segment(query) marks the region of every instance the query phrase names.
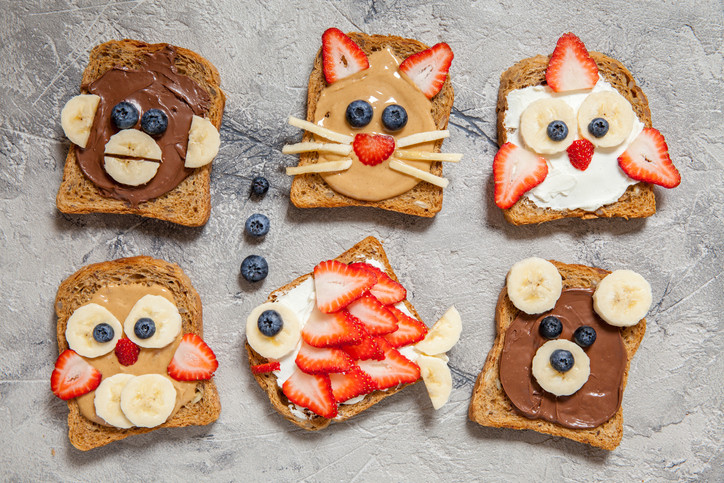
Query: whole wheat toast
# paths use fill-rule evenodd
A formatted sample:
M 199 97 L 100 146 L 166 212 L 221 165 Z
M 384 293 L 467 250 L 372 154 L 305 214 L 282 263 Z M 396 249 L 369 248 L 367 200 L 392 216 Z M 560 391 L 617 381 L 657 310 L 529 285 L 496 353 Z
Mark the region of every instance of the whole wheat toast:
M 125 201 L 103 196 L 99 190 L 81 171 L 76 155 L 77 146 L 71 143 L 67 156 L 62 180 L 56 199 L 56 205 L 61 212 L 70 214 L 107 213 L 135 214 L 141 216 L 160 219 L 187 226 L 201 226 L 207 222 L 211 210 L 210 183 L 211 163 L 197 169 L 174 189 L 159 197 L 139 204 L 138 208 L 133 208 Z M 88 64 L 83 74 L 81 85 L 86 86 L 102 76 L 106 72 L 115 67 L 136 68 L 142 61 L 145 55 L 162 49 L 169 44 L 149 44 L 139 41 L 127 39 L 119 41 L 110 41 L 96 46 L 91 51 Z M 187 49 L 173 46 L 176 52 L 175 65 L 179 73 L 195 80 L 208 94 L 211 99 L 207 117 L 216 128 L 220 129 L 226 97 L 220 88 L 220 78 L 217 70 L 208 60 Z M 81 94 L 87 94 L 86 89 L 82 87 Z
M 194 333 L 203 338 L 202 308 L 201 299 L 188 278 L 178 265 L 146 256 L 138 256 L 93 264 L 82 268 L 62 282 L 58 290 L 55 302 L 55 309 L 57 317 L 57 338 L 59 353 L 69 348 L 65 335 L 68 320 L 77 308 L 88 303 L 96 292 L 104 286 L 130 284 L 161 285 L 170 291 L 182 317 L 182 333 Z M 187 404 L 164 423 L 154 428 L 142 428 L 138 427 L 123 429 L 101 425 L 91 421 L 81 415 L 77 401 L 73 398 L 67 402 L 69 410 L 68 420 L 70 441 L 76 448 L 85 451 L 134 435 L 149 432 L 161 428 L 211 424 L 218 419 L 221 408 L 218 392 L 214 380 L 198 381 L 196 392 L 202 394 L 200 400 Z
M 476 381 L 469 409 L 469 418 L 473 421 L 485 426 L 533 430 L 541 433 L 564 437 L 579 442 L 609 450 L 615 449 L 621 441 L 623 430 L 623 419 L 621 406 L 611 419 L 596 427 L 588 429 L 570 429 L 558 424 L 540 419 L 530 419 L 518 413 L 503 389 L 499 378 L 500 361 L 507 329 L 520 312 L 511 302 L 504 286 L 499 296 L 496 308 L 496 327 L 497 335 L 493 346 L 488 355 L 483 368 Z M 605 270 L 582 265 L 566 264 L 551 260 L 563 278 L 563 289 L 574 288 L 595 288 L 598 284 L 609 272 Z M 646 330 L 646 322 L 643 318 L 637 325 L 621 328 L 621 334 L 627 355 L 627 360 L 622 385 L 625 390 L 630 363 L 640 344 Z
M 338 193 L 331 189 L 319 174 L 300 174 L 293 179 L 290 196 L 293 204 L 300 208 L 359 206 L 369 206 L 424 217 L 432 217 L 442 209 L 443 189 L 426 182 L 421 182 L 408 192 L 382 201 L 372 202 L 356 200 Z M 415 53 L 425 50 L 428 46 L 416 40 L 403 38 L 395 36 L 369 35 L 362 33 L 352 32 L 347 34 L 367 55 L 387 47 L 401 60 Z M 440 92 L 432 98 L 432 116 L 437 129 L 446 130 L 454 99 L 454 90 L 448 76 Z M 309 78 L 307 104 L 307 120 L 313 121 L 320 95 L 326 84 L 323 72 L 322 49 L 320 48 L 315 60 L 313 69 Z M 318 153 L 304 153 L 300 155 L 298 166 L 317 163 Z M 431 174 L 442 176 L 442 162 L 431 162 Z M 437 140 L 434 145 L 434 152 L 440 152 L 444 140 Z M 306 131 L 303 137 L 304 142 L 313 141 L 313 135 Z
M 267 394 L 274 408 L 288 420 L 300 427 L 307 430 L 318 430 L 326 428 L 333 420 L 319 416 L 305 409 L 305 413 L 310 419 L 302 419 L 295 417 L 290 408 L 291 403 L 286 397 L 278 385 L 276 376 L 272 373 L 254 374 L 256 381 Z M 344 263 L 363 262 L 369 259 L 377 260 L 385 266 L 384 271 L 393 281 L 398 281 L 381 244 L 375 237 L 369 236 L 361 241 L 335 259 Z M 338 417 L 333 421 L 343 421 L 362 412 L 387 397 L 391 396 L 410 384 L 404 384 L 385 391 L 375 391 L 366 395 L 364 399 L 354 404 L 338 404 Z M 309 273 L 272 292 L 266 302 L 273 302 L 314 274 Z M 254 351 L 247 342 L 246 347 L 250 366 L 267 363 L 269 361 Z M 404 303 L 414 317 L 420 320 L 419 315 L 409 301 L 405 300 Z

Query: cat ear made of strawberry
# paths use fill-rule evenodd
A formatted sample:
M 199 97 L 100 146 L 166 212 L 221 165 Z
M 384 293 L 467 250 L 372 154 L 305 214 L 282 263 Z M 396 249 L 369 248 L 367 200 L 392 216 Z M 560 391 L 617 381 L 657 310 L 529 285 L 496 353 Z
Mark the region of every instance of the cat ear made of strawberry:
M 546 81 L 549 87 L 555 92 L 561 92 L 588 89 L 592 89 L 599 80 L 599 71 L 596 63 L 590 55 L 583 42 L 574 34 L 569 32 L 560 37 L 550 58 L 546 72 Z
M 425 95 L 429 99 L 435 96 L 442 88 L 447 76 L 454 55 L 450 47 L 447 43 L 438 43 L 432 47 L 412 55 L 405 59 L 400 66 L 400 70 L 406 74 L 410 79 Z
M 322 46 L 323 70 L 326 82 L 330 84 L 363 70 L 369 68 L 369 62 L 366 55 L 352 39 L 337 28 L 329 28 L 322 34 Z

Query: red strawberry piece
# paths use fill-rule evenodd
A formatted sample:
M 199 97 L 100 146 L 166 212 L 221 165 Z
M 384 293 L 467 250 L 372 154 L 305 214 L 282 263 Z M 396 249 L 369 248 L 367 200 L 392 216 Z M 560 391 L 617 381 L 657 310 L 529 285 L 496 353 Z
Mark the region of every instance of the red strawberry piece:
M 583 42 L 573 33 L 567 33 L 560 37 L 549 61 L 546 73 L 546 81 L 553 91 L 558 92 L 583 89 L 592 89 L 598 81 L 598 68 L 595 62 L 590 56 Z
M 268 373 L 280 370 L 280 363 L 277 361 L 256 365 L 251 366 L 251 370 L 253 374 L 259 374 Z
M 323 33 L 322 39 L 323 70 L 327 84 L 331 84 L 337 81 L 355 73 L 369 68 L 369 64 L 367 56 L 352 39 L 337 28 L 329 28 Z
M 363 268 L 350 266 L 335 260 L 329 260 L 319 263 L 314 269 L 314 280 L 317 306 L 321 312 L 330 313 L 338 311 L 367 292 L 377 281 L 375 274 Z
M 362 266 L 374 272 L 377 276 L 377 282 L 370 290 L 370 294 L 374 296 L 379 301 L 384 305 L 388 305 L 400 302 L 406 298 L 406 289 L 399 283 L 393 280 L 383 271 L 369 264 L 363 263 L 355 263 L 350 266 Z
M 88 393 L 96 389 L 100 383 L 103 375 L 95 368 L 73 350 L 67 349 L 60 354 L 56 362 L 55 367 L 51 375 L 51 391 L 62 400 L 68 400 Z
M 317 348 L 303 343 L 296 359 L 297 366 L 304 372 L 310 374 L 327 374 L 333 372 L 344 372 L 348 370 L 353 366 L 353 362 L 349 355 L 341 349 L 335 348 Z
M 395 141 L 392 136 L 366 133 L 358 133 L 355 137 L 352 145 L 355 153 L 361 163 L 370 166 L 374 166 L 381 163 L 389 158 L 395 150 Z
M 448 44 L 444 43 L 438 43 L 432 47 L 418 53 L 412 55 L 403 61 L 399 69 L 411 78 L 411 79 L 429 99 L 435 96 L 441 89 L 444 83 L 454 56 L 452 51 Z
M 356 361 L 370 359 L 380 360 L 384 358 L 384 354 L 377 341 L 378 338 L 370 336 L 365 329 L 361 327 L 363 334 L 361 342 L 353 345 L 348 345 L 341 347 L 352 359 Z
M 337 405 L 333 395 L 329 376 L 325 375 L 314 375 L 306 374 L 299 369 L 295 369 L 292 375 L 283 383 L 282 390 L 286 397 L 293 403 L 311 410 L 316 414 L 329 419 L 334 418 L 337 414 Z
M 511 208 L 524 193 L 541 183 L 547 177 L 548 169 L 545 159 L 511 143 L 505 143 L 499 150 L 495 156 L 493 166 L 495 185 L 495 201 L 497 206 L 503 209 Z
M 409 316 L 400 310 L 394 307 L 387 307 L 395 316 L 398 322 L 398 330 L 392 333 L 383 336 L 386 341 L 389 342 L 392 347 L 397 348 L 416 343 L 422 340 L 428 332 L 427 326 L 419 320 Z
M 360 341 L 362 337 L 359 327 L 351 317 L 347 311 L 343 310 L 335 313 L 327 314 L 314 310 L 301 332 L 302 339 L 308 344 L 315 347 L 333 347 L 356 343 Z
M 420 377 L 420 367 L 406 358 L 383 339 L 380 338 L 376 341 L 382 346 L 385 356 L 384 360 L 378 361 L 372 360 L 360 361 L 357 363 L 361 370 L 367 374 L 372 380 L 377 390 L 382 390 L 402 384 L 416 382 Z
M 651 128 L 645 128 L 618 159 L 619 165 L 628 176 L 636 180 L 656 184 L 668 188 L 673 188 L 679 185 L 681 181 L 681 175 L 671 161 L 668 151 L 668 147 L 663 136 L 658 130 Z
M 133 365 L 138 360 L 138 356 L 141 348 L 128 338 L 125 337 L 118 340 L 115 349 L 116 356 L 120 364 L 126 366 Z
M 569 160 L 573 167 L 584 172 L 587 169 L 591 162 L 594 151 L 594 145 L 588 140 L 584 139 L 580 139 L 573 142 L 567 149 Z
M 375 389 L 375 385 L 367 374 L 362 371 L 356 365 L 352 369 L 343 374 L 334 373 L 329 375 L 334 399 L 339 403 L 343 402 L 348 400 L 371 392 Z
M 176 380 L 183 381 L 188 381 L 205 380 L 210 379 L 215 371 L 218 367 L 218 362 L 214 353 L 209 347 L 198 335 L 191 333 L 187 333 L 183 337 L 167 369 L 169 376 Z
M 370 335 L 380 335 L 394 332 L 398 327 L 396 318 L 387 308 L 374 297 L 370 295 L 365 295 L 346 306 L 349 313 L 361 323 Z

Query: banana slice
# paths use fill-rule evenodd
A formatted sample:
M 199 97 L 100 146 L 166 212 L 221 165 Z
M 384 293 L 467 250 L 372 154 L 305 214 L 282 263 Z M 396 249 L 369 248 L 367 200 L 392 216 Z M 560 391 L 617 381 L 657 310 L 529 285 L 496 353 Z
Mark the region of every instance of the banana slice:
M 134 426 L 126 417 L 121 409 L 120 403 L 122 391 L 128 382 L 136 376 L 130 374 L 118 373 L 108 378 L 104 378 L 99 386 L 95 389 L 94 404 L 96 414 L 109 424 L 116 427 L 126 429 Z
M 416 362 L 420 368 L 422 377 L 433 405 L 436 410 L 443 406 L 449 399 L 452 388 L 452 379 L 450 369 L 444 360 L 438 357 L 431 357 L 420 355 Z
M 95 358 L 111 352 L 123 334 L 123 328 L 115 316 L 103 306 L 94 303 L 90 303 L 76 309 L 68 320 L 65 333 L 66 339 L 71 349 L 80 355 L 89 358 Z M 111 339 L 104 342 L 94 337 L 94 330 L 101 324 L 108 324 L 112 332 Z M 107 333 L 106 337 L 111 334 Z
M 124 323 L 124 329 L 128 338 L 139 346 L 145 348 L 163 348 L 175 340 L 181 331 L 182 327 L 182 319 L 176 306 L 165 297 L 149 294 L 138 300 L 129 313 Z M 144 326 L 152 325 L 153 329 L 144 331 Z M 150 325 L 147 319 L 151 320 Z
M 220 136 L 219 132 L 216 128 L 208 119 L 193 115 L 189 133 L 186 158 L 185 163 L 185 167 L 190 168 L 195 168 L 203 166 L 211 162 L 218 153 L 220 145 Z
M 642 276 L 632 270 L 616 270 L 604 278 L 598 285 L 593 295 L 593 301 L 594 309 L 599 316 L 609 324 L 618 327 L 626 327 L 635 325 L 644 318 L 652 303 L 652 293 L 650 285 Z
M 591 94 L 585 98 L 578 111 L 578 128 L 581 135 L 597 147 L 612 147 L 621 144 L 629 135 L 632 129 L 635 115 L 630 103 L 621 95 L 617 92 L 611 91 L 604 91 Z M 599 137 L 594 136 L 589 130 L 589 125 L 595 118 L 601 118 L 606 120 L 608 124 L 608 131 L 603 135 Z
M 61 114 L 61 125 L 67 137 L 75 144 L 82 148 L 86 147 L 90 132 L 100 99 L 98 95 L 77 95 L 69 100 L 62 109 Z
M 110 137 L 105 146 L 105 156 L 124 156 L 159 161 L 163 158 L 161 149 L 155 140 L 147 134 L 141 131 L 134 129 L 122 130 Z
M 557 339 L 546 342 L 538 349 L 532 361 L 532 373 L 539 385 L 545 390 L 557 396 L 566 396 L 576 393 L 587 381 L 590 374 L 590 361 L 587 355 L 577 344 L 565 339 Z M 569 352 L 573 355 L 574 363 L 572 367 L 565 372 L 560 372 L 551 365 L 550 358 L 555 350 L 564 350 Z
M 289 353 L 296 347 L 300 340 L 301 334 L 300 324 L 296 315 L 290 308 L 278 303 L 264 303 L 253 310 L 247 318 L 246 330 L 247 340 L 250 346 L 259 354 L 263 357 L 271 359 L 279 359 Z M 259 331 L 258 324 L 259 315 L 268 310 L 274 310 L 281 316 L 283 323 L 282 330 L 272 337 L 266 336 Z
M 155 427 L 165 422 L 173 411 L 176 403 L 176 390 L 171 381 L 167 378 L 159 374 L 146 374 L 134 377 L 127 382 L 120 395 L 120 407 L 124 415 L 134 426 L 143 427 Z
M 104 169 L 113 179 L 119 183 L 131 186 L 139 186 L 145 184 L 149 181 L 154 178 L 160 166 L 159 162 L 150 161 L 121 159 L 108 156 L 104 156 Z
M 553 308 L 562 291 L 562 277 L 554 265 L 550 262 L 537 257 L 532 257 L 519 261 L 513 265 L 507 277 L 507 290 L 509 298 L 516 308 L 528 314 L 537 314 L 542 313 Z
M 459 312 L 453 305 L 446 312 L 432 327 L 424 339 L 415 345 L 415 349 L 430 356 L 442 354 L 451 349 L 459 340 L 462 329 L 462 324 Z
M 526 145 L 532 150 L 539 154 L 553 154 L 561 152 L 567 149 L 577 137 L 576 122 L 576 117 L 572 108 L 561 99 L 541 99 L 534 102 L 523 111 L 520 121 L 520 133 Z M 562 121 L 568 129 L 567 135 L 561 140 L 555 141 L 548 135 L 548 125 L 554 121 Z

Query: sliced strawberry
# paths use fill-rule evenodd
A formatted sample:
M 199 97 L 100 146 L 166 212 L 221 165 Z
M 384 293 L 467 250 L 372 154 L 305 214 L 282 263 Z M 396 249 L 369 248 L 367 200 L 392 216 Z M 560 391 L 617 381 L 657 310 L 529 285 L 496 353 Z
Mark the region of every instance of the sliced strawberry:
M 353 361 L 349 355 L 341 349 L 333 348 L 317 348 L 303 343 L 296 359 L 297 366 L 304 372 L 310 374 L 327 374 L 333 372 L 344 372 L 350 369 L 353 365 Z
M 681 175 L 671 161 L 668 151 L 668 147 L 663 136 L 658 130 L 651 128 L 645 128 L 618 159 L 619 165 L 628 176 L 636 180 L 656 184 L 668 188 L 673 188 L 679 185 L 681 181 Z
M 352 39 L 337 28 L 329 28 L 322 34 L 322 45 L 323 69 L 326 81 L 330 84 L 362 70 L 369 68 L 369 64 L 367 56 Z
M 371 335 L 380 335 L 393 332 L 398 329 L 396 317 L 382 304 L 374 297 L 370 295 L 365 295 L 348 305 L 347 309 L 352 316 L 358 320 Z
M 407 359 L 382 338 L 379 338 L 376 342 L 382 346 L 385 356 L 384 360 L 378 361 L 371 360 L 361 361 L 357 363 L 361 370 L 367 374 L 372 380 L 377 390 L 381 390 L 396 386 L 399 384 L 411 383 L 417 381 L 420 376 L 420 368 L 414 363 Z
M 251 370 L 253 374 L 259 374 L 268 373 L 280 370 L 280 363 L 277 361 L 256 365 L 251 366 Z
M 372 392 L 376 387 L 369 376 L 354 365 L 352 369 L 343 374 L 336 374 L 334 373 L 329 375 L 334 398 L 339 403 L 343 402 L 356 397 Z
M 361 163 L 370 166 L 374 166 L 381 163 L 389 158 L 395 150 L 395 141 L 393 137 L 388 135 L 373 134 L 367 133 L 358 133 L 355 137 L 352 145 L 355 153 Z
M 96 389 L 100 383 L 103 375 L 95 368 L 73 350 L 67 349 L 60 354 L 56 362 L 55 367 L 51 375 L 51 391 L 62 400 L 68 400 L 88 393 Z
M 438 43 L 432 47 L 418 53 L 412 55 L 403 61 L 400 66 L 400 70 L 409 76 L 411 79 L 429 99 L 435 96 L 441 89 L 447 76 L 454 55 L 448 44 L 444 43 Z
M 598 68 L 595 62 L 591 57 L 582 41 L 572 33 L 567 33 L 560 37 L 549 61 L 546 73 L 546 81 L 553 91 L 558 92 L 583 89 L 592 89 L 598 81 Z
M 588 140 L 584 139 L 580 139 L 575 141 L 567 148 L 567 152 L 571 165 L 578 170 L 585 171 L 590 164 L 594 151 L 594 145 Z
M 315 347 L 334 347 L 358 343 L 362 338 L 362 334 L 359 327 L 351 317 L 348 312 L 344 310 L 330 314 L 325 314 L 315 309 L 306 323 L 301 332 L 302 339 L 308 344 Z
M 319 263 L 314 269 L 314 280 L 317 306 L 323 313 L 330 313 L 338 311 L 367 292 L 377 281 L 375 274 L 363 268 L 350 266 L 335 260 L 329 260 Z
M 426 336 L 428 329 L 426 325 L 420 321 L 414 318 L 409 316 L 395 307 L 391 306 L 387 308 L 396 316 L 398 323 L 398 330 L 392 333 L 383 336 L 386 341 L 389 342 L 392 347 L 397 348 L 416 343 L 422 340 Z
M 341 347 L 353 360 L 357 361 L 370 359 L 381 360 L 384 358 L 384 354 L 381 348 L 376 341 L 379 338 L 371 336 L 362 326 L 361 330 L 364 334 L 360 342 L 353 345 L 348 345 Z
M 198 335 L 191 333 L 187 333 L 183 337 L 167 369 L 169 376 L 176 380 L 183 381 L 193 381 L 210 379 L 215 371 L 218 367 L 218 362 L 214 353 L 210 348 Z
M 397 303 L 405 299 L 407 294 L 406 289 L 399 283 L 391 279 L 386 273 L 374 266 L 366 263 L 356 263 L 349 266 L 362 266 L 374 272 L 377 276 L 377 282 L 370 290 L 370 294 L 374 296 L 379 301 L 384 305 L 388 305 Z
M 329 376 L 325 375 L 314 375 L 306 374 L 297 368 L 287 380 L 283 383 L 282 390 L 286 397 L 293 403 L 306 408 L 321 416 L 329 419 L 334 418 L 337 414 L 337 405 L 333 395 Z
M 499 150 L 494 158 L 493 169 L 495 184 L 495 201 L 497 206 L 503 209 L 511 208 L 524 193 L 541 183 L 547 177 L 548 169 L 545 159 L 512 143 L 505 143 Z

